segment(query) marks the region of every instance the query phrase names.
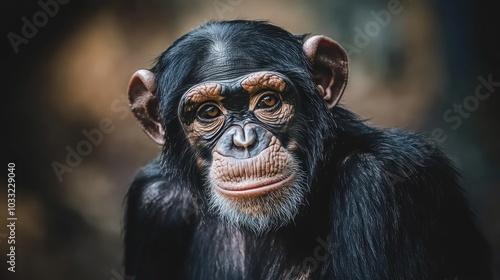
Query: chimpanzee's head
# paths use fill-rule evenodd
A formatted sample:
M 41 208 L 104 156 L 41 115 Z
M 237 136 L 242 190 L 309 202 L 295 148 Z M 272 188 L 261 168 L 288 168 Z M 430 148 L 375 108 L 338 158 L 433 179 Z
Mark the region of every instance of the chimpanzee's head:
M 153 69 L 136 71 L 130 82 L 129 93 L 132 110 L 149 136 L 164 147 L 162 154 L 166 176 L 179 176 L 199 194 L 214 213 L 231 222 L 259 232 L 286 224 L 296 216 L 299 206 L 305 203 L 310 184 L 325 150 L 325 139 L 330 139 L 335 126 L 331 110 L 337 103 L 347 82 L 347 55 L 337 43 L 325 36 L 314 36 L 306 40 L 301 36 L 295 36 L 280 28 L 264 22 L 239 20 L 223 22 L 211 22 L 181 37 L 161 55 Z

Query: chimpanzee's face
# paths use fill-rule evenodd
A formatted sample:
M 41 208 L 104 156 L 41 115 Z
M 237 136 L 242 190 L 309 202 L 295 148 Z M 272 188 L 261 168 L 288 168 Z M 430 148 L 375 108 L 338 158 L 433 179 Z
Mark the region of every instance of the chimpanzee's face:
M 263 71 L 248 74 L 234 79 L 221 81 L 208 81 L 194 85 L 182 96 L 179 106 L 178 113 L 188 140 L 198 159 L 198 165 L 205 173 L 211 207 L 221 216 L 231 221 L 238 221 L 245 226 L 257 231 L 267 229 L 278 221 L 284 223 L 293 218 L 303 199 L 304 188 L 298 183 L 304 181 L 298 160 L 294 153 L 296 146 L 294 139 L 288 131 L 292 125 L 296 111 L 298 96 L 292 84 L 284 75 L 275 72 Z
M 129 85 L 129 97 L 132 110 L 147 134 L 156 142 L 164 146 L 163 152 L 166 159 L 173 160 L 178 157 L 186 166 L 170 161 L 164 166 L 166 177 L 181 174 L 191 181 L 190 187 L 203 191 L 201 201 L 208 201 L 211 210 L 221 218 L 238 225 L 260 233 L 282 226 L 290 222 L 297 216 L 300 206 L 305 204 L 309 183 L 323 155 L 323 137 L 328 134 L 329 126 L 320 123 L 329 117 L 330 111 L 337 103 L 347 82 L 347 55 L 337 43 L 325 36 L 314 36 L 304 41 L 303 37 L 293 35 L 277 27 L 255 23 L 261 28 L 254 28 L 244 22 L 242 29 L 246 32 L 234 32 L 230 29 L 207 26 L 181 38 L 162 54 L 153 71 L 139 70 L 133 75 Z M 200 175 L 204 183 L 199 185 Z M 167 174 L 170 169 L 177 171 Z

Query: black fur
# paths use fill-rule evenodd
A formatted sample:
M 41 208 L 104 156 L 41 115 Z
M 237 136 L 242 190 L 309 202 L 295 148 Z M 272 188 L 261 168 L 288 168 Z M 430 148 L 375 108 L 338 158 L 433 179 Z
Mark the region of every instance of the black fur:
M 139 173 L 128 192 L 125 222 L 125 255 L 126 273 L 139 279 L 293 279 L 303 275 L 310 279 L 491 279 L 486 243 L 476 228 L 470 211 L 459 184 L 457 172 L 442 151 L 422 135 L 396 130 L 380 130 L 366 125 L 340 106 L 328 110 L 312 81 L 310 67 L 302 51 L 303 36 L 294 36 L 282 29 L 264 22 L 250 21 L 211 22 L 183 36 L 162 54 L 152 71 L 157 75 L 161 115 L 166 132 L 166 141 L 162 154 Z M 279 71 L 290 79 L 300 94 L 296 118 L 286 135 L 281 135 L 279 140 L 296 139 L 300 146 L 298 154 L 310 188 L 306 201 L 294 223 L 261 235 L 223 223 L 208 213 L 202 173 L 196 165 L 196 155 L 190 148 L 177 115 L 180 96 L 193 85 L 206 80 L 228 79 L 259 70 Z

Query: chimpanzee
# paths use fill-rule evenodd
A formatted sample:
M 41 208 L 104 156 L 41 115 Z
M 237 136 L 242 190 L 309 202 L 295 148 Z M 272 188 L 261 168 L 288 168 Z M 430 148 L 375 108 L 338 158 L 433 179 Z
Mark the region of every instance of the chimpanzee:
M 148 135 L 163 147 L 161 154 L 139 172 L 128 191 L 124 234 L 126 274 L 138 280 L 163 279 L 477 279 L 491 279 L 487 244 L 477 229 L 459 183 L 457 172 L 443 152 L 421 134 L 393 129 L 384 130 L 369 126 L 338 104 L 348 80 L 347 54 L 334 40 L 324 36 L 293 35 L 284 29 L 263 21 L 234 20 L 208 23 L 179 38 L 160 56 L 152 69 L 138 71 L 132 76 L 129 87 L 131 109 Z

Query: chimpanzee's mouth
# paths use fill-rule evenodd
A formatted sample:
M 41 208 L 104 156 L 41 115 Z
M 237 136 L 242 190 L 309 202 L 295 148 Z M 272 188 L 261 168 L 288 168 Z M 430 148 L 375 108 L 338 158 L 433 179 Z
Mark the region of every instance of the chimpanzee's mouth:
M 273 136 L 269 146 L 254 157 L 246 158 L 241 159 L 223 155 L 217 152 L 213 152 L 213 164 L 210 171 L 209 176 L 214 187 L 220 194 L 231 197 L 244 197 L 261 196 L 274 190 L 291 185 L 295 182 L 297 175 L 293 157 L 282 146 L 278 139 Z
M 277 189 L 291 185 L 296 179 L 295 173 L 291 172 L 284 176 L 280 176 L 272 178 L 266 178 L 258 180 L 247 180 L 236 183 L 226 182 L 219 182 L 216 184 L 216 188 L 221 194 L 233 197 L 245 197 L 258 196 L 263 195 Z

